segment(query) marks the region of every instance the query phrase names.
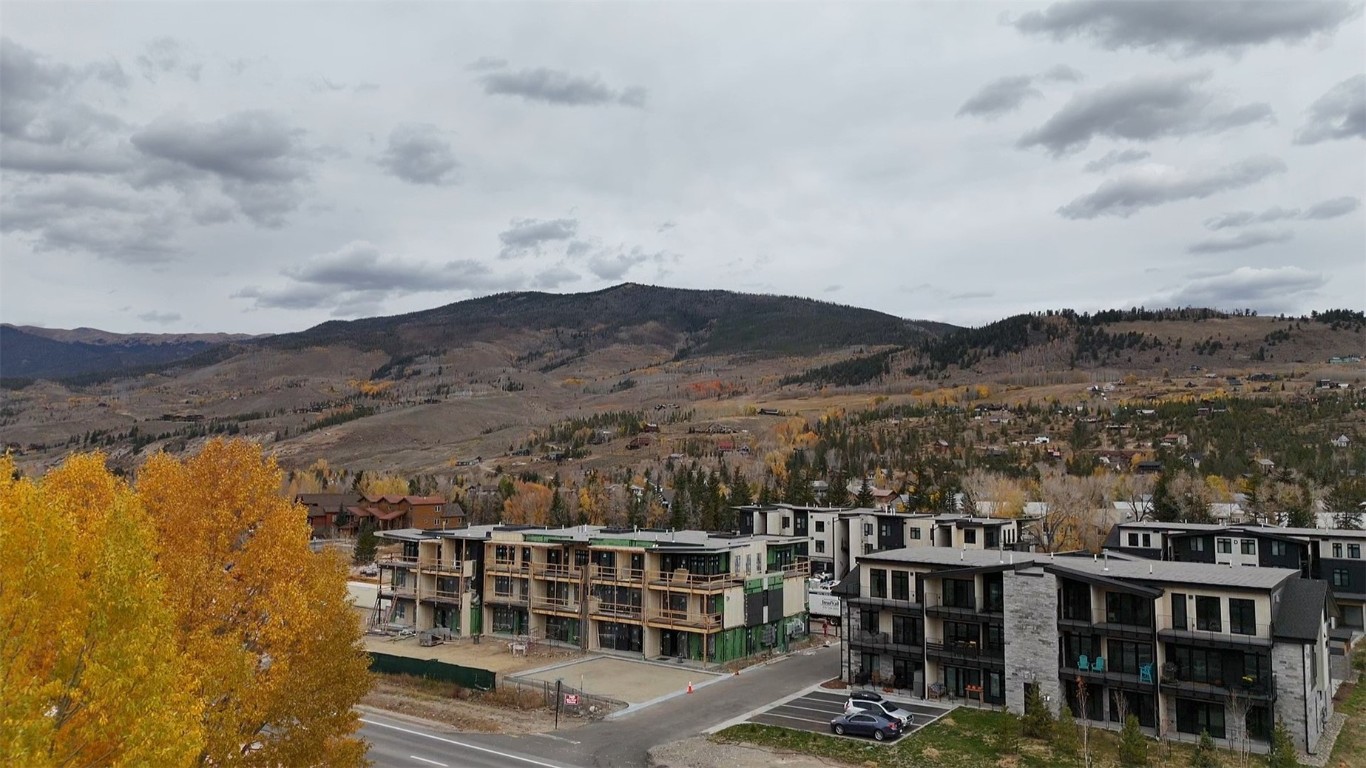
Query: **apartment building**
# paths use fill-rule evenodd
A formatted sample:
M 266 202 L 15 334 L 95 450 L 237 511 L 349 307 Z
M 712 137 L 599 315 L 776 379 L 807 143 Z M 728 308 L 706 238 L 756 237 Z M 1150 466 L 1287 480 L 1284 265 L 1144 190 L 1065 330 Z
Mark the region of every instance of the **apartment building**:
M 1013 549 L 1020 545 L 1023 519 L 978 517 L 958 514 L 932 514 L 900 513 L 868 508 L 826 508 L 779 505 L 736 507 L 741 533 L 798 536 L 810 540 L 805 555 L 811 559 L 812 574 L 843 578 L 865 555 L 907 547 L 945 547 L 980 550 Z
M 904 689 L 911 695 L 967 698 L 1022 713 L 1028 686 L 1037 686 L 1054 708 L 1066 701 L 1077 716 L 1117 727 L 1128 712 L 1151 734 L 1164 737 L 1208 733 L 1230 744 L 1245 739 L 1256 749 L 1266 750 L 1273 718 L 1284 720 L 1300 747 L 1312 752 L 1332 711 L 1327 628 L 1336 608 L 1324 582 L 1302 578 L 1297 570 L 1132 559 L 1055 556 L 1017 552 L 909 548 L 867 556 L 834 591 L 842 598 L 843 676 L 848 682 Z
M 810 572 L 809 563 L 798 551 L 804 538 L 584 526 L 556 529 L 528 526 L 478 526 L 454 531 L 408 530 L 381 533 L 382 538 L 402 543 L 402 553 L 381 558 L 381 590 L 375 621 L 423 630 L 441 626 L 457 635 L 528 636 L 577 646 L 583 649 L 627 652 L 648 657 L 682 657 L 707 662 L 724 662 L 785 645 L 790 637 L 806 632 L 805 580 Z
M 1337 626 L 1361 632 L 1366 626 L 1366 560 L 1361 556 L 1366 544 L 1366 531 L 1245 525 L 1229 526 L 1214 524 L 1166 523 L 1143 521 L 1115 525 L 1105 543 L 1105 549 L 1158 560 L 1211 563 L 1296 569 L 1303 577 L 1323 580 L 1329 584 L 1339 610 Z

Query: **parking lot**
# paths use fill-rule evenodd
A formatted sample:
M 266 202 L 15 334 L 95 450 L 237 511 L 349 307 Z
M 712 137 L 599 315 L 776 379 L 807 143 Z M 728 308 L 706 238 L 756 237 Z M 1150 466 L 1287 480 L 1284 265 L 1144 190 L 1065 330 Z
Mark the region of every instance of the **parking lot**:
M 783 727 L 806 731 L 830 734 L 830 720 L 842 713 L 849 692 L 818 690 L 774 705 L 750 717 L 749 722 Z M 911 734 L 952 711 L 953 706 L 906 700 L 893 700 L 899 706 L 914 713 L 914 721 L 904 734 Z M 865 738 L 851 736 L 847 738 Z

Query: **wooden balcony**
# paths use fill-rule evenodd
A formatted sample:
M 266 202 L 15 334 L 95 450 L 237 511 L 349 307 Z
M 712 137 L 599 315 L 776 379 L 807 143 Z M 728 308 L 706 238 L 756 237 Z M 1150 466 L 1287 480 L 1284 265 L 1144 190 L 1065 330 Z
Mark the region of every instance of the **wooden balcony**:
M 462 592 L 432 589 L 432 590 L 423 590 L 422 599 L 435 602 L 460 604 L 463 596 Z
M 589 613 L 594 619 L 616 621 L 620 620 L 635 621 L 641 621 L 643 614 L 643 609 L 641 605 L 628 603 L 614 603 L 604 602 L 596 598 L 591 598 L 589 604 Z
M 530 572 L 530 564 L 524 561 L 508 560 L 493 560 L 487 562 L 485 567 L 486 573 L 508 574 L 522 576 L 527 576 Z
M 599 583 L 614 583 L 637 584 L 642 583 L 645 577 L 645 571 L 641 569 L 622 568 L 609 566 L 594 565 L 589 565 L 589 577 L 592 582 Z
M 731 586 L 742 584 L 745 578 L 741 575 L 728 573 L 707 575 L 701 574 L 693 574 L 683 569 L 666 572 L 655 571 L 649 572 L 649 583 L 652 588 L 673 590 L 710 591 L 719 591 Z
M 463 563 L 457 562 L 443 562 L 435 560 L 419 561 L 419 566 L 422 571 L 427 572 L 458 575 L 463 573 Z
M 416 585 L 412 583 L 396 586 L 390 583 L 381 583 L 379 589 L 381 594 L 387 596 L 412 598 L 416 597 Z
M 533 597 L 531 601 L 531 608 L 536 611 L 553 613 L 579 615 L 581 604 L 578 600 L 556 597 Z
M 651 612 L 646 623 L 653 627 L 671 629 L 685 629 L 709 631 L 721 629 L 722 623 L 722 613 L 705 613 L 685 611 L 660 610 Z
M 526 595 L 522 593 L 512 592 L 499 592 L 495 591 L 486 595 L 485 601 L 489 603 L 493 603 L 505 605 L 525 606 L 529 603 Z
M 376 564 L 382 567 L 394 567 L 413 568 L 418 566 L 418 558 L 415 556 L 408 556 L 396 553 L 387 553 L 377 556 L 376 560 Z
M 532 573 L 535 578 L 544 580 L 579 581 L 582 575 L 582 570 L 580 566 L 564 564 L 536 563 L 532 567 Z

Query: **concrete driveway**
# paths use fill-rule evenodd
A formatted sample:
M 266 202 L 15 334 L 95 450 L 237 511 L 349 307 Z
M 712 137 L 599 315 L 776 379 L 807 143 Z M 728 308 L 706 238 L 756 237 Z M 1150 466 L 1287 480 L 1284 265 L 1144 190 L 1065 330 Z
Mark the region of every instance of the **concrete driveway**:
M 750 716 L 747 722 L 783 727 L 810 732 L 830 734 L 830 720 L 843 713 L 848 692 L 819 689 L 801 695 L 780 701 Z M 955 707 L 924 702 L 892 700 L 900 707 L 913 712 L 914 720 L 902 735 L 910 735 L 951 712 Z

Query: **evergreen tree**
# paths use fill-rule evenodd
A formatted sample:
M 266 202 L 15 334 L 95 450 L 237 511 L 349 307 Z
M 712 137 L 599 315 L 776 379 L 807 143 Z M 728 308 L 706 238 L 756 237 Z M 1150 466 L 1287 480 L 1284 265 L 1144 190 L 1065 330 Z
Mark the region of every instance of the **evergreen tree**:
M 1042 698 L 1038 685 L 1029 685 L 1027 689 L 1024 714 L 1021 720 L 1021 727 L 1023 735 L 1031 738 L 1042 739 L 1048 739 L 1052 736 L 1054 723 L 1052 715 Z
M 1060 710 L 1051 738 L 1054 750 L 1065 756 L 1071 757 L 1077 755 L 1080 749 L 1080 740 L 1078 736 L 1078 729 L 1071 707 L 1064 703 Z
M 374 562 L 377 549 L 377 538 L 374 532 L 374 523 L 368 519 L 361 523 L 360 530 L 353 551 L 353 563 L 360 565 L 366 565 Z
M 752 492 L 748 482 L 741 471 L 737 469 L 733 476 L 730 488 L 729 504 L 733 506 L 748 506 L 753 504 Z
M 855 505 L 860 508 L 871 508 L 873 504 L 873 496 L 871 487 L 866 474 L 862 480 L 859 491 L 855 499 Z
M 1130 714 L 1126 717 L 1120 736 L 1118 747 L 1118 756 L 1122 766 L 1146 766 L 1148 762 L 1147 750 L 1148 741 L 1141 731 L 1138 719 L 1134 714 Z
M 1324 505 L 1327 511 L 1333 514 L 1335 527 L 1341 529 L 1358 530 L 1362 528 L 1363 506 L 1366 502 L 1366 479 L 1358 478 L 1347 478 L 1332 486 L 1324 497 Z
M 1165 468 L 1159 475 L 1152 494 L 1151 508 L 1153 519 L 1160 522 L 1175 522 L 1181 517 L 1182 510 L 1170 488 L 1169 472 Z
M 1019 753 L 1021 730 L 1020 718 L 1007 711 L 999 720 L 996 735 L 996 750 L 1003 755 L 1013 755 Z
M 1297 758 L 1297 752 L 1290 734 L 1283 721 L 1278 719 L 1273 730 L 1268 761 L 1269 768 L 1296 768 L 1299 764 Z
M 848 479 L 843 469 L 838 469 L 832 475 L 826 495 L 825 504 L 832 507 L 843 507 L 849 505 Z
M 1215 749 L 1212 739 L 1207 730 L 1202 730 L 1199 741 L 1191 759 L 1191 768 L 1218 768 L 1219 763 L 1215 754 Z
M 551 491 L 551 501 L 547 516 L 548 524 L 554 527 L 567 527 L 570 522 L 569 511 L 562 498 L 558 482 L 552 480 Z

